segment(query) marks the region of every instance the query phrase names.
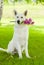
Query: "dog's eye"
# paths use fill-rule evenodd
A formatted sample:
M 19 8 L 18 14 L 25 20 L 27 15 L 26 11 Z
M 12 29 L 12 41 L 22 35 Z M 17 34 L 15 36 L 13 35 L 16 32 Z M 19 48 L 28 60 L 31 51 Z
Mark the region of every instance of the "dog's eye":
M 17 18 L 19 18 L 18 15 Z
M 21 18 L 23 18 L 22 16 Z

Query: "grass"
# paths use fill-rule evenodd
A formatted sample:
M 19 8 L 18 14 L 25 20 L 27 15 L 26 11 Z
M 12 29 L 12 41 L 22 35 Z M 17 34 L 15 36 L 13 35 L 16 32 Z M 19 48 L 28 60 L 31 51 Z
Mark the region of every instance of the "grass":
M 12 58 L 10 54 L 7 54 L 7 53 L 0 51 L 0 65 L 44 65 L 44 33 L 42 33 L 42 29 L 44 29 L 44 27 L 43 26 L 31 26 L 29 30 L 30 32 L 29 33 L 31 34 L 29 36 L 30 39 L 28 40 L 29 46 L 28 48 L 29 49 L 29 53 L 32 58 L 31 59 L 26 58 L 25 53 L 23 53 L 23 58 L 22 59 L 19 59 L 18 54 L 15 54 Z M 7 46 L 13 35 L 13 28 L 14 26 L 5 26 L 5 27 L 0 26 L 0 47 L 5 48 L 6 50 Z M 38 30 L 38 29 L 40 29 Z M 44 30 L 43 31 L 44 31 Z

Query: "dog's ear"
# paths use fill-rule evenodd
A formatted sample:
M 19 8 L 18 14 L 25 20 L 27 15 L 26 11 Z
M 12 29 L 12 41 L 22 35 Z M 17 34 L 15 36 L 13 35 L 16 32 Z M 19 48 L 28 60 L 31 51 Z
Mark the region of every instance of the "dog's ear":
M 15 10 L 14 9 L 14 14 L 17 15 L 17 11 Z
M 27 14 L 27 9 L 24 13 L 25 17 Z

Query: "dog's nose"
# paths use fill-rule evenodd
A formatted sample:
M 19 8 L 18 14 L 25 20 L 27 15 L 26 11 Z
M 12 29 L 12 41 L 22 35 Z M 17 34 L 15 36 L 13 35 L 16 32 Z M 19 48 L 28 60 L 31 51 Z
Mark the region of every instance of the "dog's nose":
M 20 24 L 20 20 L 18 20 L 17 23 Z

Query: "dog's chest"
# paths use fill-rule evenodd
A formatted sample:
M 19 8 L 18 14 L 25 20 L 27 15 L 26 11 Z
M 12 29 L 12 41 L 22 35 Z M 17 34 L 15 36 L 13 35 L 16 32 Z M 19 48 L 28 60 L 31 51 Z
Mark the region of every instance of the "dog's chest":
M 22 26 L 24 25 L 20 26 L 15 26 L 15 36 L 16 40 L 19 40 L 21 42 L 26 40 L 27 36 L 27 26 Z

